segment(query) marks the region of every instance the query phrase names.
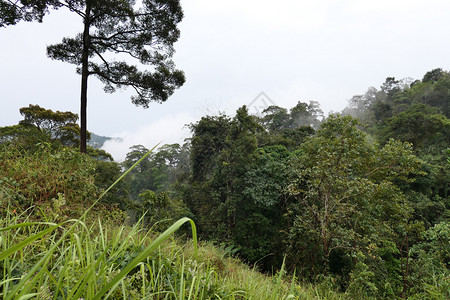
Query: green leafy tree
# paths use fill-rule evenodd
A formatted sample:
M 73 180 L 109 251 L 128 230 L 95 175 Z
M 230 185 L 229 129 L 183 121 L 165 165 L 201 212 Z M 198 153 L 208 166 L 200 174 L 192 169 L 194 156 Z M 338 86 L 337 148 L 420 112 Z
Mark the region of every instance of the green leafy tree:
M 42 108 L 38 105 L 30 105 L 27 107 L 20 108 L 20 112 L 24 119 L 19 122 L 20 125 L 29 126 L 34 126 L 39 130 L 49 135 L 52 139 L 59 140 L 63 145 L 70 146 L 76 146 L 79 142 L 80 128 L 76 123 L 78 119 L 78 115 L 69 111 L 63 112 L 57 111 L 55 112 L 49 109 Z M 89 131 L 87 135 L 88 139 L 90 136 Z
M 280 107 L 272 105 L 263 110 L 263 116 L 260 121 L 260 122 L 269 132 L 273 134 L 285 128 L 289 128 L 290 122 L 290 116 L 287 109 Z
M 147 153 L 149 152 L 149 149 L 142 145 L 134 145 L 129 148 L 131 151 L 126 154 L 126 157 L 124 162 L 123 163 L 124 167 L 128 169 L 129 168 L 133 165 Z M 142 172 L 148 169 L 148 159 L 144 159 L 141 163 L 132 170 L 132 172 Z
M 22 1 L 0 0 L 0 27 L 6 27 L 4 26 L 14 25 L 20 21 L 37 21 L 41 22 L 45 14 L 48 13 L 49 9 L 54 9 L 59 7 L 63 4 L 58 0 L 34 0 Z
M 243 208 L 240 204 L 243 202 L 242 193 L 244 186 L 242 179 L 247 171 L 249 166 L 253 163 L 256 157 L 257 142 L 256 133 L 263 128 L 256 122 L 254 117 L 249 115 L 245 105 L 237 110 L 236 114 L 231 123 L 229 132 L 225 140 L 226 144 L 219 157 L 219 163 L 212 183 L 218 191 L 217 199 L 225 211 L 224 212 L 226 228 L 226 236 L 230 237 L 237 221 L 245 215 Z
M 59 201 L 66 215 L 80 215 L 80 211 L 91 205 L 98 195 L 98 190 L 94 183 L 95 161 L 73 149 L 52 149 L 51 144 L 44 142 L 36 146 L 39 150 L 32 153 L 23 150 L 20 144 L 13 143 L 0 146 L 0 194 L 3 190 L 12 198 L 6 197 L 5 200 L 11 200 L 11 205 L 17 208 L 25 210 L 33 205 L 45 210 Z M 2 211 L 6 209 L 9 201 L 1 201 Z
M 131 172 L 130 176 L 125 179 L 130 185 L 130 194 L 133 199 L 137 201 L 139 194 L 146 190 L 150 190 L 158 193 L 165 192 L 173 194 L 175 186 L 178 180 L 183 180 L 190 171 L 188 145 L 170 144 L 172 145 L 163 145 L 149 155 L 136 166 Z M 131 149 L 122 165 L 126 168 L 129 168 L 150 150 L 141 145 L 135 145 L 129 148 Z
M 310 126 L 314 128 L 314 129 L 318 129 L 322 120 L 323 116 L 323 112 L 320 107 L 320 104 L 316 101 L 312 101 L 308 104 L 299 101 L 297 105 L 290 110 L 290 117 L 291 121 L 290 128 L 296 128 L 300 126 Z
M 52 143 L 51 137 L 47 134 L 41 131 L 35 126 L 13 125 L 11 126 L 0 127 L 0 142 L 2 145 L 6 145 L 10 143 L 20 144 L 24 149 L 29 150 L 36 150 L 36 145 L 40 143 Z
M 189 185 L 184 191 L 184 196 L 196 217 L 199 231 L 203 237 L 233 245 L 239 249 L 239 255 L 245 260 L 253 263 L 257 261 L 266 270 L 270 270 L 271 266 L 281 262 L 281 252 L 274 249 L 281 246 L 281 240 L 278 231 L 281 221 L 283 196 L 281 196 L 282 190 L 287 178 L 283 164 L 289 153 L 285 146 L 267 146 L 258 150 L 258 137 L 264 134 L 264 129 L 259 123 L 259 119 L 249 114 L 245 106 L 238 109 L 232 121 L 222 116 L 216 117 L 206 117 L 193 126 L 194 131 L 191 156 L 193 174 Z
M 315 136 L 301 145 L 297 156 L 292 162 L 293 179 L 289 192 L 296 198 L 290 209 L 293 216 L 290 232 L 289 251 L 299 267 L 309 270 L 309 275 L 317 275 L 317 272 L 331 273 L 346 275 L 356 263 L 350 258 L 358 252 L 372 247 L 383 248 L 383 240 L 392 240 L 394 236 L 400 240 L 407 234 L 408 222 L 411 213 L 405 198 L 397 183 L 411 181 L 410 174 L 421 174 L 420 169 L 421 162 L 414 156 L 408 144 L 391 141 L 382 148 L 378 148 L 376 144 L 369 143 L 365 133 L 357 128 L 358 122 L 350 117 L 330 116 Z
M 109 188 L 122 174 L 122 169 L 119 163 L 111 161 L 94 160 L 94 164 L 95 168 L 94 180 L 95 184 L 101 192 L 102 192 Z M 125 210 L 129 209 L 129 185 L 125 180 L 121 180 L 104 195 L 102 199 L 102 203 L 110 204 L 119 206 L 120 209 Z
M 448 246 L 450 242 L 450 223 L 447 221 L 436 224 L 423 233 L 421 241 L 412 247 L 411 254 L 414 258 L 411 264 L 412 274 L 410 282 L 411 292 L 416 298 L 427 299 L 448 299 L 450 296 L 450 251 Z
M 263 111 L 263 116 L 258 121 L 266 131 L 257 135 L 258 143 L 261 146 L 276 145 L 283 145 L 292 150 L 298 147 L 304 140 L 308 136 L 313 134 L 320 123 L 323 116 L 323 113 L 318 103 L 311 100 L 309 104 L 300 102 L 288 112 L 287 109 L 276 106 L 270 106 Z
M 13 141 L 20 142 L 23 146 L 29 150 L 36 148 L 36 144 L 44 142 L 49 143 L 56 149 L 62 145 L 71 147 L 79 144 L 79 140 L 80 128 L 76 123 L 78 116 L 70 111 L 62 112 L 43 108 L 38 105 L 30 105 L 27 107 L 20 108 L 20 112 L 24 119 L 20 121 L 18 125 L 4 127 L 0 128 L 0 141 L 3 142 Z M 102 156 L 112 160 L 111 156 L 102 150 L 88 148 L 90 155 L 96 157 Z M 87 132 L 89 138 L 91 133 Z
M 171 58 L 174 52 L 173 44 L 177 41 L 179 34 L 177 26 L 183 16 L 181 7 L 178 0 L 144 0 L 138 9 L 134 1 L 119 1 L 115 0 L 87 1 L 68 0 L 57 4 L 66 7 L 72 12 L 80 16 L 83 24 L 83 31 L 74 38 L 64 38 L 62 43 L 48 46 L 47 53 L 50 58 L 70 63 L 77 66 L 77 72 L 81 75 L 80 148 L 81 152 L 86 152 L 86 119 L 88 79 L 92 74 L 103 82 L 105 92 L 112 93 L 118 88 L 132 87 L 137 95 L 131 97 L 133 103 L 147 109 L 150 101 L 164 102 L 179 87 L 186 81 L 183 72 L 176 69 Z M 137 66 L 129 64 L 129 60 L 118 61 L 110 58 L 112 53 L 118 57 L 124 54 L 144 65 L 151 65 L 154 70 L 139 70 Z
M 139 194 L 138 200 L 139 198 L 138 204 L 135 205 L 135 209 L 138 215 L 137 217 L 144 217 L 144 224 L 155 231 L 163 231 L 167 228 L 167 224 L 170 224 L 183 217 L 192 217 L 192 215 L 184 203 L 179 199 L 171 198 L 167 193 L 163 192 L 157 193 L 150 190 L 145 190 Z
M 374 121 L 374 116 L 371 107 L 376 100 L 378 92 L 376 88 L 370 87 L 364 94 L 358 95 L 353 96 L 349 101 L 348 105 L 342 112 L 343 115 L 349 115 L 355 118 L 360 120 L 363 124 L 372 124 Z
M 446 74 L 446 72 L 441 69 L 443 68 L 436 68 L 426 73 L 423 77 L 422 82 L 436 82 L 443 78 Z
M 413 144 L 415 148 L 419 148 L 428 147 L 432 145 L 444 147 L 450 143 L 450 120 L 443 115 L 438 113 L 438 108 L 433 107 L 423 104 L 414 104 L 404 111 L 393 116 L 385 121 L 385 126 L 381 132 L 382 141 L 386 141 L 393 137 Z
M 436 69 L 429 72 L 424 76 L 423 82 L 416 85 L 411 88 L 414 99 L 418 102 L 434 107 L 439 108 L 439 113 L 444 114 L 448 118 L 450 118 L 450 73 L 440 69 Z
M 381 88 L 381 91 L 385 93 L 387 99 L 385 100 L 390 103 L 396 93 L 402 90 L 401 89 L 400 81 L 395 79 L 395 77 L 387 77 L 385 81 L 380 88 Z
M 200 121 L 195 124 L 191 124 L 190 127 L 193 134 L 191 141 L 191 157 L 190 157 L 192 168 L 192 182 L 199 182 L 204 180 L 210 178 L 217 162 L 217 158 L 226 145 L 225 141 L 230 129 L 230 119 L 227 117 L 222 115 L 220 116 L 210 116 L 202 117 Z
M 156 151 L 154 155 L 150 157 L 156 169 L 159 173 L 164 173 L 165 181 L 164 185 L 167 190 L 171 188 L 175 185 L 177 181 L 183 181 L 190 172 L 189 159 L 189 144 L 187 143 L 181 146 L 181 145 L 177 143 L 175 144 L 166 144 L 162 146 Z
M 290 158 L 291 154 L 285 146 L 279 145 L 261 147 L 256 150 L 256 158 L 253 164 L 248 166 L 248 170 L 242 178 L 244 185 L 242 195 L 244 200 L 240 205 L 241 209 L 245 211 L 246 216 L 237 222 L 235 233 L 233 234 L 235 242 L 240 246 L 240 255 L 251 262 L 257 261 L 263 270 L 269 270 L 275 266 L 280 266 L 283 260 L 284 248 L 283 242 L 286 237 L 284 233 L 287 229 L 287 225 L 283 216 L 286 213 L 289 195 L 286 192 L 286 188 L 289 182 L 289 170 L 287 162 Z

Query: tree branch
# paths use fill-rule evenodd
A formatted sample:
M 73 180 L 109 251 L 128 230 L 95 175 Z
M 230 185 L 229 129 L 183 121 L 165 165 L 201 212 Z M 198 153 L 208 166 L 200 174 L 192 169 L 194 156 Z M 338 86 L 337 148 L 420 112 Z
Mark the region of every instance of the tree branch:
M 69 10 L 74 12 L 84 19 L 86 16 L 84 12 L 79 10 L 74 7 L 69 3 L 64 2 L 60 2 L 60 4 L 64 7 L 68 8 Z
M 401 168 L 400 167 L 384 166 L 380 166 L 382 167 L 378 167 L 369 172 L 364 175 L 364 177 L 368 177 L 374 173 L 375 172 L 382 169 L 386 169 L 401 170 Z

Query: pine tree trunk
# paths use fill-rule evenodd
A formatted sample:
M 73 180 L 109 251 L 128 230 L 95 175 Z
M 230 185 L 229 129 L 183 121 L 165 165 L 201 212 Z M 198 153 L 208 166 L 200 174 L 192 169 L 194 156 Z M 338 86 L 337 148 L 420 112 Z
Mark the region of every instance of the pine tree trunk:
M 90 27 L 90 16 L 91 6 L 90 1 L 86 1 L 86 6 L 84 22 L 83 41 L 82 59 L 81 94 L 80 122 L 80 153 L 87 153 L 87 146 L 86 148 L 87 140 L 87 86 L 89 73 L 88 66 L 90 39 L 89 31 Z

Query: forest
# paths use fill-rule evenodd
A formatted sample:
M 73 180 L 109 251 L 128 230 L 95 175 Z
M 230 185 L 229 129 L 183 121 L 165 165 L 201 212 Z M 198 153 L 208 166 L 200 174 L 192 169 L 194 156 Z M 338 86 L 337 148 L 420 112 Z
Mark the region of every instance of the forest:
M 292 108 L 269 106 L 258 116 L 249 114 L 246 106 L 240 107 L 232 117 L 224 114 L 205 116 L 189 126 L 192 135 L 182 144 L 166 144 L 150 150 L 140 144 L 132 146 L 123 163 L 117 163 L 105 151 L 88 146 L 86 155 L 78 149 L 80 128 L 76 123 L 79 115 L 71 112 L 60 112 L 34 105 L 19 109 L 23 119 L 19 124 L 0 128 L 0 200 L 2 219 L 15 222 L 2 224 L 0 242 L 4 254 L 20 244 L 20 238 L 33 237 L 31 230 L 20 226 L 21 218 L 45 228 L 45 223 L 62 223 L 82 217 L 87 227 L 101 219 L 105 226 L 123 226 L 159 234 L 186 216 L 195 223 L 196 232 L 185 226 L 175 233 L 176 243 L 188 245 L 193 237 L 226 254 L 221 255 L 238 260 L 275 281 L 279 277 L 288 282 L 286 287 L 276 285 L 271 291 L 286 288 L 285 298 L 350 299 L 450 299 L 450 109 L 450 72 L 434 68 L 418 80 L 389 77 L 378 88 L 370 87 L 364 94 L 353 96 L 344 111 L 325 116 L 318 101 L 299 102 Z M 24 262 L 17 251 L 12 259 L 2 255 L 0 289 L 4 298 L 33 265 L 33 260 Z M 49 277 L 36 277 L 35 286 L 44 286 L 64 299 L 74 295 L 66 285 L 81 293 L 81 287 L 92 288 L 85 282 L 67 281 L 63 284 L 52 274 L 58 266 L 34 270 Z M 184 280 L 195 282 L 200 275 L 188 277 L 188 263 L 183 261 L 176 278 L 181 285 L 166 283 L 177 293 L 157 294 L 172 299 L 190 298 L 201 288 L 183 287 Z M 259 298 L 278 299 L 278 295 L 261 297 L 237 287 L 226 294 L 222 288 L 192 297 L 226 299 Z M 130 286 L 141 286 L 136 274 L 154 276 L 151 268 L 136 266 L 125 280 Z M 123 246 L 130 258 L 113 264 L 117 274 L 120 265 L 137 256 L 140 248 Z M 220 277 L 230 277 L 222 263 L 207 266 Z M 80 260 L 81 252 L 76 235 L 70 235 L 75 242 L 74 250 L 64 250 Z M 47 245 L 35 241 L 25 246 L 34 254 Z M 161 254 L 146 258 L 148 265 L 161 263 Z M 29 295 L 42 295 L 42 291 L 29 285 Z M 147 284 L 148 294 L 156 299 L 157 284 L 151 289 Z M 88 215 L 84 213 L 98 196 L 98 200 Z M 68 262 L 60 268 L 68 272 L 73 264 Z M 50 240 L 55 239 L 63 233 L 65 224 Z M 304 294 L 307 287 L 315 289 L 313 294 Z

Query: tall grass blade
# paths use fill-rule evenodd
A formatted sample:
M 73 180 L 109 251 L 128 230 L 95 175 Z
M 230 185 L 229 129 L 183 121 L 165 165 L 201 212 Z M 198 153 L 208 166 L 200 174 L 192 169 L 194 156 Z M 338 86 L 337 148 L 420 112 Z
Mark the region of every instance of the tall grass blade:
M 197 255 L 197 236 L 195 223 L 191 219 L 184 217 L 176 222 L 160 235 L 146 248 L 139 254 L 118 274 L 109 282 L 94 296 L 93 300 L 101 299 L 103 295 L 111 289 L 115 288 L 120 281 L 132 270 L 141 262 L 146 258 L 167 239 L 186 222 L 190 222 L 192 228 L 192 232 L 194 243 L 195 255 Z
M 18 300 L 25 300 L 33 298 L 39 295 L 36 293 L 31 293 L 33 294 L 28 294 L 20 297 Z
M 285 263 L 285 256 L 283 259 L 282 267 L 281 265 L 281 270 L 279 271 L 279 275 L 277 281 L 275 292 L 273 294 L 273 300 L 275 300 L 279 298 L 278 296 L 279 294 L 280 287 L 282 283 L 282 278 L 284 273 Z
M 50 229 L 54 230 L 56 228 L 66 223 L 75 221 L 75 224 L 71 226 L 53 246 L 47 251 L 45 256 L 40 259 L 28 272 L 14 287 L 10 294 L 6 298 L 7 300 L 18 295 L 18 293 L 23 286 L 27 283 L 32 276 L 36 274 L 40 274 L 42 270 L 38 272 L 39 268 L 44 265 L 51 257 L 53 253 L 61 243 L 65 240 L 66 236 L 72 232 L 76 228 L 76 224 L 80 222 L 79 220 L 70 220 L 54 226 L 43 231 L 45 232 Z M 44 236 L 41 231 L 38 235 Z M 32 242 L 35 240 L 30 240 L 28 244 Z M 26 240 L 34 237 L 32 236 Z M 13 245 L 10 249 L 14 247 Z M 23 245 L 23 247 L 25 246 L 27 245 Z
M 31 236 L 20 242 L 12 246 L 6 250 L 1 253 L 0 254 L 0 261 L 4 260 L 7 257 L 20 250 L 26 246 L 30 244 L 36 240 L 44 236 L 59 227 L 61 225 L 53 225 L 53 226 L 42 231 L 36 234 Z M 26 223 L 22 224 L 19 224 L 7 227 L 8 228 L 2 228 L 2 230 L 0 231 L 11 229 L 28 226 L 35 224 L 39 224 L 37 223 Z M 24 225 L 22 226 L 16 226 L 18 225 Z

